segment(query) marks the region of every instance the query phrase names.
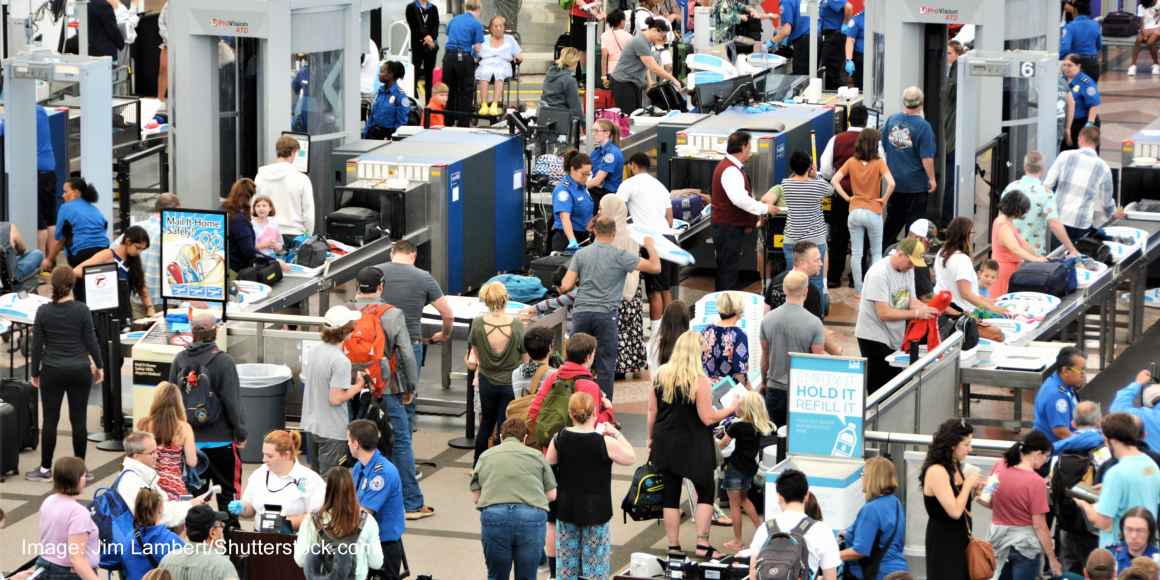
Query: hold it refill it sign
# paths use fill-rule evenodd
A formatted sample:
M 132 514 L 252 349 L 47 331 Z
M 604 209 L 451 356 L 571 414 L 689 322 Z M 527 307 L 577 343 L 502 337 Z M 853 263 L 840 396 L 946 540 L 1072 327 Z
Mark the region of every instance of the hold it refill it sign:
M 804 455 L 841 458 L 861 459 L 864 453 L 865 359 L 794 353 L 790 353 L 790 363 L 788 403 L 788 453 L 792 455 Z

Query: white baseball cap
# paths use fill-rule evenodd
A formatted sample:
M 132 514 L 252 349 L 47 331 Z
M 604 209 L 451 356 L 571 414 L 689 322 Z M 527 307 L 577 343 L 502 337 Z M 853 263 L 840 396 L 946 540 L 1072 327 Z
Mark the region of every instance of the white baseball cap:
M 929 236 L 932 225 L 930 221 L 924 218 L 923 219 L 919 219 L 912 223 L 909 228 L 909 233 L 925 238 Z
M 328 309 L 324 316 L 326 326 L 333 328 L 340 328 L 361 318 L 361 313 L 341 305 L 335 306 Z

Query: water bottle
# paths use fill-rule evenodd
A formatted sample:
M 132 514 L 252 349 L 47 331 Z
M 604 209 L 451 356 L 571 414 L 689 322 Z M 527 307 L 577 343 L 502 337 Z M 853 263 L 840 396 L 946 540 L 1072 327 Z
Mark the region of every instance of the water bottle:
M 999 478 L 997 474 L 992 474 L 988 479 L 979 497 L 980 501 L 989 503 L 991 500 L 995 491 L 999 488 Z
M 852 457 L 857 446 L 858 436 L 855 423 L 848 423 L 839 433 L 836 439 L 832 452 L 832 456 L 843 457 Z

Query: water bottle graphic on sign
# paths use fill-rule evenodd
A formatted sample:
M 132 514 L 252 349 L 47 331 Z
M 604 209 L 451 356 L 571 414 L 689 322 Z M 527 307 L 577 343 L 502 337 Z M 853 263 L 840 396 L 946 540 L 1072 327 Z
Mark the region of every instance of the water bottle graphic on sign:
M 853 457 L 858 441 L 858 434 L 854 423 L 848 423 L 839 433 L 836 439 L 834 447 L 831 454 L 838 457 Z

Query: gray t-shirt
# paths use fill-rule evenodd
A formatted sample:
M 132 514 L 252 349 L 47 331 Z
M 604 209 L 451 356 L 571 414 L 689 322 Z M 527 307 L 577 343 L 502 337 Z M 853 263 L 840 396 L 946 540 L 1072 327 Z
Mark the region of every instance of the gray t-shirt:
M 916 296 L 914 270 L 910 269 L 905 272 L 899 272 L 891 266 L 891 256 L 887 256 L 872 265 L 865 275 L 863 290 L 855 332 L 856 337 L 881 343 L 895 349 L 901 348 L 905 332 L 906 320 L 884 322 L 878 317 L 874 303 L 881 302 L 897 309 L 908 309 L 912 298 Z
M 825 341 L 825 330 L 821 320 L 812 314 L 801 305 L 786 303 L 765 315 L 760 327 L 760 335 L 762 342 L 766 345 L 769 368 L 765 378 L 767 387 L 783 390 L 787 389 L 789 370 L 789 352 L 810 353 L 813 346 L 822 346 Z
M 615 70 L 611 75 L 611 79 L 621 82 L 630 82 L 642 88 L 645 83 L 645 74 L 647 69 L 640 58 L 646 56 L 654 56 L 651 44 L 642 34 L 637 34 L 629 43 L 625 45 L 622 51 Z
M 577 273 L 579 280 L 573 312 L 585 312 L 612 313 L 619 308 L 626 275 L 636 270 L 640 260 L 637 255 L 603 243 L 595 243 L 578 251 L 570 262 L 569 270 Z
M 421 326 L 422 312 L 425 306 L 434 302 L 443 296 L 443 292 L 431 274 L 412 265 L 392 262 L 388 262 L 377 266 L 384 273 L 384 289 L 382 295 L 383 302 L 403 311 L 406 321 L 408 333 L 412 341 L 417 342 L 423 337 Z
M 343 352 L 340 345 L 335 345 L 322 342 L 313 348 L 306 357 L 306 371 L 302 409 L 301 426 L 304 431 L 329 439 L 346 440 L 346 427 L 350 421 L 347 404 L 331 405 L 329 401 L 329 392 L 330 388 L 350 389 L 352 380 L 352 364 Z

